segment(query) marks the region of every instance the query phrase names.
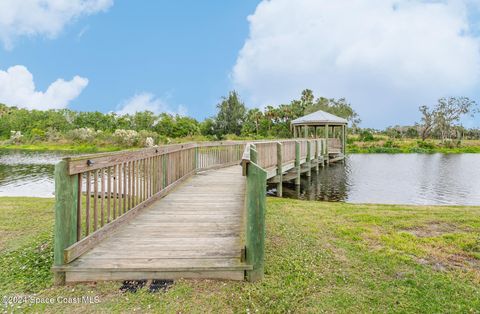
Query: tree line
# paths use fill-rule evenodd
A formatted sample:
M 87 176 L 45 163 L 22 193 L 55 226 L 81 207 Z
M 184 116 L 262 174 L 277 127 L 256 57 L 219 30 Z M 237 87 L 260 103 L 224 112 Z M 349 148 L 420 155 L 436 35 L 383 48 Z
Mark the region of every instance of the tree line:
M 233 90 L 217 104 L 217 113 L 213 116 L 202 121 L 189 117 L 164 113 L 158 114 L 148 111 L 137 112 L 133 114 L 119 115 L 115 113 L 87 112 L 74 111 L 69 109 L 53 110 L 29 110 L 0 104 L 0 139 L 6 140 L 14 138 L 32 141 L 55 141 L 62 137 L 78 141 L 88 141 L 96 137 L 118 136 L 121 143 L 121 136 L 128 136 L 141 138 L 152 137 L 157 142 L 167 142 L 169 138 L 176 138 L 202 136 L 215 140 L 238 137 L 261 138 L 278 137 L 287 138 L 292 136 L 290 126 L 291 121 L 306 114 L 319 110 L 323 110 L 348 119 L 352 125 L 357 125 L 360 121 L 358 115 L 345 99 L 329 99 L 321 97 L 316 99 L 311 90 L 305 89 L 299 99 L 276 107 L 268 106 L 263 110 L 256 108 L 248 109 L 237 93 Z M 127 134 L 126 130 L 132 131 Z
M 440 139 L 442 143 L 449 142 L 453 140 L 460 141 L 463 139 L 480 139 L 480 129 L 476 128 L 467 129 L 462 124 L 462 119 L 466 117 L 474 117 L 479 111 L 477 103 L 473 100 L 467 97 L 445 97 L 439 99 L 437 103 L 433 106 L 429 106 L 423 105 L 418 108 L 421 115 L 421 120 L 413 125 L 409 126 L 391 126 L 382 131 L 369 129 L 365 129 L 361 132 L 363 137 L 368 137 L 367 133 L 380 133 L 386 135 L 391 138 L 418 138 L 424 141 L 428 139 Z
M 360 134 L 360 139 L 369 140 L 373 133 L 381 133 L 393 138 L 403 137 L 420 138 L 424 141 L 428 138 L 439 138 L 445 140 L 455 138 L 480 138 L 480 131 L 476 129 L 467 130 L 461 126 L 461 119 L 466 115 L 473 115 L 478 112 L 477 105 L 474 101 L 466 97 L 441 98 L 434 107 L 421 106 L 419 109 L 422 116 L 421 121 L 412 126 L 400 126 L 390 127 L 382 131 L 359 128 L 360 117 L 345 98 L 338 99 L 321 97 L 316 98 L 311 90 L 305 88 L 299 98 L 278 106 L 267 106 L 263 109 L 247 107 L 236 91 L 232 91 L 217 104 L 217 113 L 213 116 L 200 121 L 190 117 L 164 113 L 158 114 L 148 111 L 137 112 L 133 114 L 119 115 L 115 113 L 87 112 L 74 111 L 69 109 L 53 110 L 29 110 L 0 104 L 0 139 L 20 141 L 57 141 L 62 138 L 77 141 L 90 141 L 96 138 L 115 139 L 118 143 L 128 145 L 143 145 L 147 137 L 151 137 L 156 143 L 167 143 L 170 138 L 177 138 L 203 136 L 211 140 L 219 140 L 227 138 L 288 138 L 292 136 L 290 121 L 318 110 L 322 110 L 349 120 L 350 133 Z

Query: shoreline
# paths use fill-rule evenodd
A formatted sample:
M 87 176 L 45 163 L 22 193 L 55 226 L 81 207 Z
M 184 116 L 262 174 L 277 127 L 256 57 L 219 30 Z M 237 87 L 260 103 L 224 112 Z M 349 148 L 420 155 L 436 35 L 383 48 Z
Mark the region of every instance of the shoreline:
M 348 144 L 346 152 L 348 154 L 433 154 L 437 153 L 446 154 L 462 154 L 466 153 L 471 154 L 480 154 L 480 146 L 476 145 L 447 148 L 448 147 L 422 147 L 409 145 L 401 146 L 388 147 L 381 145 L 372 145 L 368 142 L 369 146 L 364 145 L 358 146 L 355 144 Z M 0 144 L 0 150 L 7 151 L 27 151 L 50 152 L 92 153 L 115 152 L 117 151 L 142 149 L 144 147 L 125 147 L 112 145 L 104 146 L 99 146 L 83 144 L 75 144 L 71 143 L 67 144 L 41 143 L 43 144 L 12 144 L 4 145 Z M 167 144 L 163 144 L 158 146 L 169 145 Z M 363 145 L 368 143 L 362 142 Z

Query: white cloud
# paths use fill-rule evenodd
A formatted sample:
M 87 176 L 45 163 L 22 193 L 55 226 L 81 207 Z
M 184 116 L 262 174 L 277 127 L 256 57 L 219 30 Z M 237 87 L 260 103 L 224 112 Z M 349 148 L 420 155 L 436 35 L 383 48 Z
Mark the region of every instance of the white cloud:
M 338 97 L 347 97 L 360 114 L 366 125 L 375 126 L 397 123 L 411 123 L 417 119 L 417 107 L 421 104 L 434 102 L 438 98 L 445 95 L 472 95 L 478 90 L 480 78 L 480 41 L 471 32 L 468 15 L 469 0 L 447 0 L 442 2 L 402 0 L 264 0 L 258 6 L 254 14 L 249 17 L 250 35 L 239 54 L 232 72 L 234 87 L 246 95 L 249 101 L 261 106 L 288 102 L 297 97 L 304 88 L 312 88 L 317 96 Z
M 146 92 L 136 94 L 119 105 L 118 104 L 116 113 L 120 115 L 129 114 L 133 114 L 137 112 L 150 111 L 156 114 L 163 113 L 186 115 L 187 113 L 187 109 L 184 105 L 179 105 L 176 111 L 172 110 L 165 100 L 158 98 L 154 94 Z
M 13 45 L 15 38 L 21 36 L 27 36 L 44 35 L 50 38 L 56 37 L 68 23 L 82 16 L 90 15 L 106 10 L 113 5 L 113 0 L 0 0 L 0 39 L 6 48 L 11 49 Z
M 5 71 L 0 70 L 0 102 L 8 105 L 17 106 L 22 108 L 43 110 L 65 108 L 74 99 L 79 96 L 82 91 L 88 84 L 88 79 L 76 75 L 72 80 L 66 81 L 62 79 L 58 79 L 49 86 L 45 92 L 36 91 L 33 76 L 25 66 L 17 65 L 9 68 Z

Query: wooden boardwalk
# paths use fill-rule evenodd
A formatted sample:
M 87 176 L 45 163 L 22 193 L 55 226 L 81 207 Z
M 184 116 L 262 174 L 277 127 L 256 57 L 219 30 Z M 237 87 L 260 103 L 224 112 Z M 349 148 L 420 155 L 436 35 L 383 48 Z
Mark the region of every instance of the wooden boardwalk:
M 277 195 L 282 196 L 282 181 L 293 180 L 300 185 L 300 175 L 311 176 L 311 172 L 343 155 L 337 152 L 339 142 L 334 139 L 279 140 L 278 141 L 189 143 L 150 148 L 142 150 L 80 156 L 66 158 L 57 164 L 55 170 L 56 192 L 54 258 L 55 281 L 59 284 L 84 281 L 201 278 L 243 280 L 255 281 L 263 278 L 264 268 L 266 181 L 277 185 Z
M 66 272 L 66 282 L 104 280 L 202 278 L 218 278 L 244 280 L 244 271 L 253 268 L 242 261 L 241 229 L 243 225 L 243 217 L 245 197 L 245 180 L 240 166 L 233 166 L 221 169 L 201 172 L 189 178 L 162 199 L 155 202 L 130 222 L 121 227 L 111 236 L 69 265 L 63 268 Z

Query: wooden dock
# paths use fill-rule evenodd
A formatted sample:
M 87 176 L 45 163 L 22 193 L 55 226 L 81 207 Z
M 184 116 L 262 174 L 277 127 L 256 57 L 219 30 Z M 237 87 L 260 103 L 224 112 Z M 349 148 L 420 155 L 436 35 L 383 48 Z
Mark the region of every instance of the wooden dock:
M 108 238 L 70 264 L 62 268 L 66 273 L 66 282 L 83 281 L 141 279 L 152 278 L 174 279 L 181 278 L 222 278 L 244 280 L 244 271 L 253 268 L 242 261 L 242 244 L 240 236 L 243 223 L 243 215 L 246 180 L 239 165 L 202 172 L 186 180 L 168 195 L 152 204 L 133 220 L 120 227 L 114 236 Z
M 281 182 L 288 180 L 300 181 L 300 175 L 309 175 L 330 159 L 325 139 L 252 142 L 224 142 L 179 144 L 136 151 L 83 156 L 63 159 L 56 167 L 56 210 L 54 271 L 57 284 L 88 281 L 199 278 L 259 281 L 263 276 L 265 225 L 265 194 L 267 181 L 277 183 L 281 194 Z

